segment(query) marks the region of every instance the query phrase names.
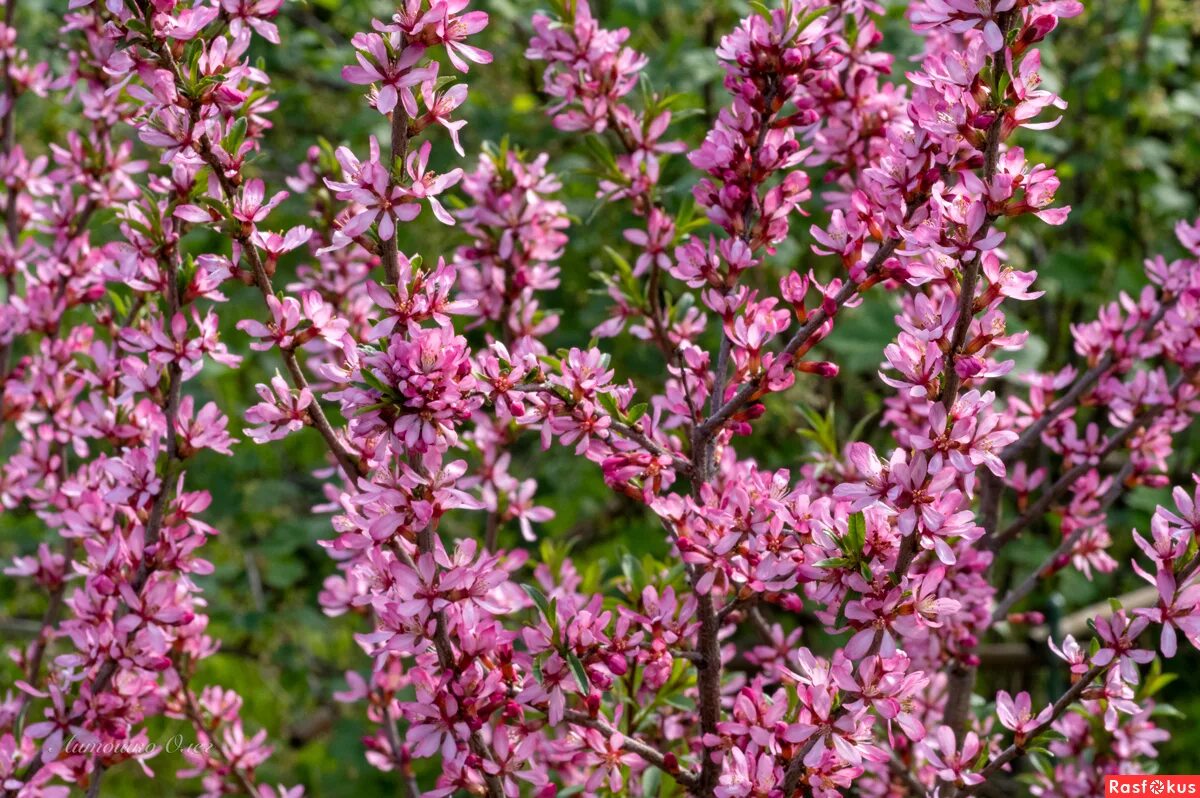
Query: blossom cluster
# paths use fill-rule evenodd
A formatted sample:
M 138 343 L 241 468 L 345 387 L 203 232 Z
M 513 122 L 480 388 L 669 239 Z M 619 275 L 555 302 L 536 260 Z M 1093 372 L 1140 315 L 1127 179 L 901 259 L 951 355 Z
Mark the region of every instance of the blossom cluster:
M 0 355 L 6 459 L 0 470 L 0 501 L 7 512 L 32 511 L 50 532 L 41 546 L 6 563 L 4 574 L 49 596 L 38 636 L 9 652 L 22 676 L 0 702 L 0 789 L 4 798 L 96 794 L 104 773 L 132 758 L 150 774 L 146 722 L 159 714 L 191 724 L 202 741 L 177 775 L 197 779 L 203 795 L 299 798 L 305 788 L 259 782 L 272 746 L 242 718 L 238 694 L 197 680 L 197 663 L 218 651 L 205 614 L 209 493 L 188 470 L 193 458 L 306 434 L 321 437 L 329 459 L 315 466 L 330 524 L 321 609 L 353 626 L 363 654 L 336 697 L 367 716 L 364 757 L 412 795 L 654 795 L 665 778 L 702 797 L 969 794 L 1008 778 L 1031 750 L 1053 757 L 1033 778 L 1036 795 L 1090 795 L 1104 774 L 1143 769 L 1163 739 L 1143 672 L 1200 640 L 1200 497 L 1180 487 L 1143 533 L 1108 529 L 1108 511 L 1129 488 L 1167 486 L 1173 441 L 1200 412 L 1200 221 L 1176 229 L 1188 257 L 1146 261 L 1147 286 L 1074 328 L 1077 365 L 1018 376 L 1010 354 L 1026 344 L 1006 315 L 1039 298 L 1036 273 L 1009 262 L 1007 228 L 1064 222 L 1054 168 L 1028 160 L 1014 139 L 1052 126 L 1065 103 L 1041 84 L 1039 43 L 1083 8 L 1072 0 L 919 0 L 907 12 L 924 50 L 904 82 L 893 82 L 873 1 L 787 0 L 742 19 L 715 49 L 728 99 L 695 147 L 681 139 L 671 97 L 635 92 L 650 60 L 578 0 L 534 17 L 526 58 L 541 63 L 554 127 L 587 136 L 599 205 L 634 221 L 604 254 L 610 313 L 587 346 L 552 348 L 563 314 L 548 307 L 573 228 L 553 161 L 503 140 L 466 162 L 466 76 L 492 62 L 478 42 L 490 19 L 467 0 L 410 0 L 357 36 L 342 76 L 386 122 L 387 135 L 312 150 L 278 190 L 252 165 L 274 124 L 269 75 L 249 59 L 251 40 L 280 45 L 279 1 L 79 2 L 64 16 L 65 67 L 31 60 L 3 29 L 5 232 L 0 240 Z M 887 448 L 852 440 L 792 469 L 770 467 L 745 453 L 771 402 L 801 379 L 835 380 L 839 367 L 812 352 L 875 286 L 895 294 L 896 336 L 880 355 Z M 1128 533 L 1142 555 L 1131 567 L 1155 589 L 1152 606 L 1118 607 L 1094 622 L 1093 641 L 1051 640 L 1071 685 L 1052 700 L 979 689 L 980 643 L 1036 616 L 1014 609 L 1066 568 L 1089 576 L 1119 567 L 1110 544 Z M 660 525 L 673 558 L 597 586 L 564 554 L 529 546 L 555 514 L 519 453 L 526 444 L 563 448 L 595 466 L 610 489 Z M 45 95 L 78 104 L 80 127 L 44 154 L 27 154 L 10 134 L 23 106 Z M 197 384 L 202 369 L 241 369 L 244 349 L 273 358 L 280 368 L 241 408 L 222 407 Z M 1024 580 L 1006 587 L 995 572 L 996 553 L 1053 514 L 1060 519 L 1055 551 Z M 661 384 L 637 384 L 598 342 L 630 332 L 661 358 Z M 400 252 L 397 231 L 425 211 L 464 241 L 449 253 Z M 830 269 L 791 271 L 771 259 L 788 238 L 802 240 Z M 258 314 L 219 324 L 229 292 L 257 293 Z M 694 169 L 692 197 L 684 203 L 662 187 L 665 167 Z M 308 204 L 308 224 L 280 230 L 276 209 L 291 196 Z M 442 174 L 429 167 L 436 146 L 465 160 Z M 69 737 L 101 745 L 95 755 L 62 747 Z M 479 536 L 450 535 L 473 522 Z

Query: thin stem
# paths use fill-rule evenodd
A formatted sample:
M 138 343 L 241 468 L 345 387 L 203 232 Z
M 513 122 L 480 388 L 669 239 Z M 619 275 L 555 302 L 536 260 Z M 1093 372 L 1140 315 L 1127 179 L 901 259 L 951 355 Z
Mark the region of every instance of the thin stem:
M 459 671 L 459 664 L 449 637 L 445 611 L 438 611 L 434 613 L 435 630 L 432 638 L 440 667 L 444 673 L 451 674 Z M 417 537 L 417 545 L 419 553 L 433 555 L 436 530 L 431 523 L 419 531 Z M 489 798 L 505 798 L 504 786 L 498 776 L 488 773 L 482 766 L 480 768 Z M 482 762 L 491 759 L 488 747 L 478 731 L 471 731 L 468 741 L 471 750 Z M 391 546 L 393 553 L 407 566 L 415 571 L 416 564 L 412 557 L 402 546 L 396 544 Z
M 785 772 L 783 787 L 783 795 L 789 798 L 793 796 L 799 786 L 800 780 L 805 770 L 804 759 L 815 745 L 820 736 L 819 731 L 797 752 L 793 756 Z
M 218 756 L 228 767 L 238 784 L 247 795 L 253 797 L 259 795 L 257 786 L 245 768 L 239 766 L 237 759 L 225 749 L 216 735 L 212 733 L 205 723 L 195 699 L 194 695 L 185 682 L 182 687 L 185 713 L 195 729 L 209 740 L 212 746 L 211 750 L 216 752 Z
M 989 548 L 994 551 L 998 550 L 1018 535 L 1035 521 L 1044 515 L 1057 499 L 1065 493 L 1083 476 L 1094 467 L 1090 458 L 1073 467 L 1064 474 L 1031 505 L 1023 515 L 1012 523 L 990 542 Z M 1100 461 L 1122 448 L 1134 435 L 1168 409 L 1168 405 L 1162 404 L 1146 410 L 1107 442 L 1095 458 Z M 1185 379 L 1186 375 L 1180 377 L 1172 388 L 1172 394 Z
M 1026 734 L 1026 740 L 1032 740 L 1052 728 L 1053 723 L 1065 713 L 1068 708 L 1078 700 L 1097 678 L 1104 674 L 1111 664 L 1103 666 L 1094 666 L 1081 676 L 1053 705 L 1051 716 L 1044 722 Z M 1025 753 L 1025 743 L 1018 745 L 1014 743 L 992 759 L 980 773 L 985 781 L 1007 764 Z M 962 787 L 957 793 L 959 797 L 970 795 L 984 785 L 980 784 L 972 787 Z
M 957 399 L 961 383 L 956 367 L 957 359 L 963 352 L 971 324 L 975 316 L 975 298 L 982 262 L 982 251 L 977 251 L 974 258 L 965 266 L 959 292 L 957 314 L 949 350 L 945 353 L 940 399 L 947 412 L 952 408 Z M 1001 133 L 1005 117 L 1005 113 L 998 113 L 987 130 L 984 153 L 985 161 L 983 183 L 989 185 L 996 174 Z M 986 236 L 996 217 L 989 213 L 980 229 L 976 240 Z M 993 59 L 995 69 L 999 66 L 999 59 Z
M 838 311 L 859 294 L 861 286 L 849 280 L 833 298 L 833 311 L 827 313 L 823 306 L 809 314 L 805 322 L 782 349 L 779 357 L 786 359 L 793 357 L 824 325 Z M 726 402 L 697 428 L 695 437 L 704 442 L 735 415 L 756 399 L 762 389 L 760 377 L 745 384 Z M 900 243 L 900 239 L 891 239 L 884 243 L 868 263 L 865 269 L 867 281 L 878 275 L 883 263 L 892 256 Z
M 987 780 L 1007 764 L 1025 753 L 1027 745 L 1052 728 L 1053 724 L 1076 700 L 1080 698 L 1092 683 L 1115 664 L 1116 660 L 1105 665 L 1094 665 L 1054 703 L 1050 717 L 1025 735 L 1021 743 L 1015 742 L 990 761 L 980 774 L 985 780 L 982 784 L 959 789 L 957 793 L 958 798 L 963 798 L 986 786 Z M 1176 596 L 1186 588 L 1189 581 L 1200 567 L 1200 554 L 1196 554 L 1183 570 L 1177 580 Z
M 958 313 L 950 347 L 945 357 L 940 399 L 948 414 L 957 400 L 962 381 L 955 366 L 967 343 L 967 336 L 975 316 L 975 297 L 983 256 L 982 251 L 977 251 L 974 258 L 966 266 L 960 286 Z M 953 732 L 957 740 L 961 739 L 969 716 L 970 702 L 977 678 L 977 666 L 956 659 L 949 666 L 944 722 Z M 984 166 L 982 178 L 986 191 L 996 176 L 1004 123 L 1009 112 L 1001 105 L 1003 98 L 996 95 L 1002 70 L 1002 54 L 1009 51 L 1003 50 L 991 58 L 994 83 L 991 104 L 995 117 L 987 130 L 984 148 Z M 1000 15 L 999 22 L 1002 38 L 1006 38 L 1013 25 L 1020 17 L 1019 12 L 1009 11 Z M 986 235 L 997 217 L 988 212 L 976 241 Z
M 173 481 L 174 469 L 178 454 L 175 425 L 180 403 L 182 382 L 181 368 L 176 360 L 166 367 L 167 395 L 163 408 L 166 426 L 166 457 L 159 474 L 161 488 L 155 497 L 144 528 L 142 559 L 130 583 L 133 593 L 139 596 L 156 567 L 152 560 L 164 520 Z M 167 277 L 165 292 L 167 307 L 164 317 L 169 321 L 179 310 L 177 253 L 170 253 L 163 259 Z M 101 665 L 91 683 L 89 692 L 95 698 L 107 691 L 118 668 L 118 661 L 110 657 Z M 40 770 L 44 762 L 43 750 L 39 750 L 25 770 L 18 782 L 26 782 Z M 69 725 L 81 725 L 88 714 L 86 710 L 70 718 Z M 2 795 L 6 798 L 14 793 L 6 789 Z
M 47 607 L 43 615 L 33 647 L 28 659 L 25 677 L 27 682 L 36 687 L 40 681 L 41 665 L 56 627 L 61 617 L 66 586 L 66 578 L 51 591 Z M 70 568 L 75 554 L 76 544 L 75 539 L 69 539 L 65 545 L 63 554 L 66 567 Z M 29 693 L 23 691 L 19 693 L 16 715 L 22 716 L 32 697 Z
M 1034 590 L 1041 581 L 1053 572 L 1057 564 L 1073 550 L 1076 544 L 1091 527 L 1082 525 L 1067 536 L 1053 552 L 1017 586 L 1012 589 L 997 605 L 990 620 L 993 624 L 1002 621 L 1017 603 Z M 1133 462 L 1127 462 L 1113 478 L 1113 482 L 1107 494 L 1102 500 L 1097 515 L 1103 515 L 1121 494 L 1124 481 L 1132 474 L 1134 467 Z
M 892 771 L 899 777 L 913 797 L 924 796 L 928 791 L 926 787 L 921 783 L 911 771 L 906 763 L 902 761 L 893 749 L 889 754 L 889 760 Z
M 10 74 L 8 53 L 10 46 L 15 53 L 16 44 L 14 40 L 8 47 L 0 47 L 0 75 L 3 79 L 3 93 L 0 98 L 7 97 L 10 106 L 0 119 L 0 149 L 6 157 L 15 150 L 15 108 L 16 102 L 15 83 Z M 4 228 L 13 252 L 17 252 L 20 229 L 17 204 L 18 190 L 15 184 L 6 191 Z M 7 376 L 10 365 L 13 343 L 11 341 L 0 347 L 0 380 Z M 4 275 L 5 301 L 11 302 L 17 291 L 15 265 L 13 272 Z M 15 30 L 14 25 L 17 0 L 6 0 L 4 22 L 6 29 Z
M 1111 349 L 1100 360 L 1077 378 L 1068 391 L 1051 404 L 1033 423 L 1022 432 L 1019 438 L 1003 450 L 1002 459 L 1006 467 L 1012 467 L 1026 451 L 1040 440 L 1043 433 L 1062 415 L 1079 405 L 1081 401 L 1117 364 L 1115 352 Z M 986 471 L 981 481 L 979 519 L 984 531 L 984 541 L 988 545 L 998 526 L 1002 498 L 1007 486 L 1001 478 Z M 1138 327 L 1131 336 L 1145 335 L 1152 332 L 1179 300 L 1177 295 L 1168 294 L 1163 297 L 1157 310 Z
M 100 788 L 103 775 L 106 770 L 105 766 L 97 760 L 90 775 L 90 781 L 88 789 L 86 793 L 86 798 L 97 798 L 100 794 Z
M 309 405 L 308 412 L 312 423 L 324 440 L 348 480 L 352 483 L 356 482 L 363 474 L 356 458 L 350 453 L 334 430 L 319 401 L 314 401 Z M 249 235 L 238 230 L 233 236 L 238 241 L 245 256 L 249 261 L 256 284 L 264 298 L 274 296 L 274 288 L 255 244 L 249 240 Z M 207 136 L 203 136 L 199 145 L 199 154 L 217 178 L 227 201 L 231 203 L 236 199 L 237 188 L 226 174 Z M 301 391 L 310 390 L 308 382 L 294 350 L 281 348 L 280 352 L 294 388 Z
M 1017 440 L 1004 449 L 1002 459 L 1006 465 L 1013 465 L 1023 453 L 1039 440 L 1042 434 L 1051 424 L 1068 410 L 1077 406 L 1079 402 L 1116 364 L 1116 355 L 1111 349 L 1093 366 L 1077 378 L 1068 391 L 1053 403 L 1042 415 L 1023 431 Z M 1134 333 L 1144 335 L 1152 331 L 1178 301 L 1178 295 L 1168 295 L 1163 297 L 1158 309 L 1137 328 Z
M 406 165 L 409 142 L 409 119 L 401 101 L 397 103 L 391 114 L 391 162 L 388 168 L 389 179 L 388 196 L 390 197 L 393 189 L 402 182 Z M 382 243 L 380 254 L 387 282 L 395 286 L 399 281 L 397 238 L 394 230 L 391 240 Z M 401 34 L 401 48 L 406 47 L 406 37 Z
M 648 452 L 656 456 L 666 456 L 671 458 L 677 468 L 686 473 L 690 473 L 693 469 L 693 462 L 682 455 L 664 448 L 652 440 L 640 428 L 610 417 L 610 430 L 640 446 Z M 545 383 L 523 383 L 512 386 L 509 390 L 525 393 L 543 393 L 570 404 L 570 400 L 557 392 L 552 385 Z
M 680 770 L 677 765 L 668 760 L 666 755 L 637 738 L 623 734 L 622 746 L 669 775 L 682 786 L 693 789 L 699 785 L 699 778 L 693 772 Z M 601 718 L 591 716 L 575 710 L 565 710 L 563 719 L 577 725 L 597 730 L 606 736 L 611 736 L 619 731 Z
M 355 483 L 363 474 L 357 460 L 351 455 L 333 429 L 319 401 L 313 401 L 308 407 L 309 419 L 320 434 L 351 484 Z M 241 245 L 242 251 L 250 262 L 255 283 L 265 299 L 274 296 L 274 287 L 262 261 L 258 248 L 250 239 L 249 234 L 244 228 L 237 227 L 231 236 Z M 206 133 L 196 145 L 201 159 L 207 164 L 218 181 L 227 202 L 231 204 L 236 200 L 237 186 L 227 174 Z M 302 391 L 309 390 L 309 385 L 294 350 L 281 348 L 281 354 L 294 388 Z M 157 42 L 155 52 L 173 75 L 177 86 L 186 85 L 171 49 Z M 191 123 L 194 129 L 198 124 L 199 106 L 193 106 Z
M 725 400 L 725 389 L 728 376 L 728 362 L 733 344 L 722 323 L 721 340 L 713 371 L 714 379 L 709 411 L 710 416 L 717 414 Z M 773 107 L 779 87 L 772 80 L 764 94 L 764 112 L 756 140 L 750 151 L 752 175 L 757 169 L 757 163 L 776 113 Z M 760 203 L 757 186 L 746 200 L 746 206 L 743 212 L 741 240 L 753 251 L 751 244 L 756 204 Z M 711 478 L 712 462 L 714 451 L 712 444 L 714 436 L 700 438 L 704 445 L 703 450 L 694 451 L 693 455 L 702 463 L 701 480 L 706 481 Z

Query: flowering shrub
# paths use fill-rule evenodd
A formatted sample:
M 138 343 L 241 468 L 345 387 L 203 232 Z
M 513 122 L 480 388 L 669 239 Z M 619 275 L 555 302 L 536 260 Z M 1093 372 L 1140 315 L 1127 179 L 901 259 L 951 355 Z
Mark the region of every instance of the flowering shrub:
M 591 153 L 595 197 L 637 220 L 602 252 L 610 313 L 584 346 L 550 349 L 565 314 L 547 306 L 575 227 L 554 163 L 506 141 L 468 159 L 461 115 L 470 76 L 493 61 L 474 41 L 490 18 L 464 0 L 410 0 L 354 38 L 342 79 L 382 116 L 389 135 L 319 148 L 286 181 L 254 166 L 277 116 L 268 74 L 248 57 L 252 42 L 280 45 L 280 0 L 76 0 L 62 18 L 62 59 L 43 63 L 20 48 L 17 0 L 7 0 L 3 47 L 4 306 L 0 311 L 5 447 L 0 496 L 8 513 L 32 511 L 46 530 L 45 543 L 5 565 L 6 577 L 48 597 L 37 635 L 9 651 L 22 674 L 0 705 L 0 791 L 6 797 L 100 795 L 103 774 L 132 758 L 150 775 L 148 722 L 160 715 L 190 724 L 196 739 L 180 772 L 205 795 L 301 796 L 305 788 L 259 781 L 272 744 L 242 719 L 237 685 L 204 684 L 197 673 L 222 642 L 210 635 L 204 594 L 211 494 L 191 476 L 194 459 L 316 434 L 328 453 L 317 467 L 330 524 L 322 547 L 337 567 L 319 594 L 326 615 L 359 617 L 362 658 L 337 697 L 370 719 L 364 755 L 406 794 L 791 796 L 1012 794 L 1011 774 L 1022 771 L 1035 795 L 1097 795 L 1102 775 L 1149 768 L 1165 735 L 1154 712 L 1163 661 L 1200 642 L 1200 495 L 1184 484 L 1146 530 L 1108 529 L 1107 511 L 1133 487 L 1168 485 L 1173 441 L 1200 410 L 1200 221 L 1175 228 L 1189 258 L 1146 260 L 1145 287 L 1072 328 L 1075 362 L 1047 372 L 1013 372 L 1029 333 L 1009 329 L 1006 313 L 1041 296 L 1036 272 L 1014 267 L 1004 246 L 1009 231 L 1065 222 L 1057 175 L 1013 140 L 1055 126 L 1066 103 L 1041 84 L 1039 43 L 1084 10 L 1075 0 L 921 0 L 907 9 L 924 49 L 902 80 L 880 34 L 872 1 L 786 0 L 750 12 L 715 47 L 726 90 L 702 143 L 677 136 L 679 100 L 654 83 L 646 57 L 579 0 L 534 15 L 525 57 L 539 66 L 551 124 Z M 855 440 L 788 471 L 738 453 L 796 382 L 837 380 L 839 367 L 822 345 L 870 291 L 896 295 L 896 336 L 880 355 L 886 449 Z M 628 564 L 621 577 L 592 590 L 569 558 L 503 540 L 535 542 L 554 514 L 521 459 L 525 438 L 591 462 L 609 488 L 656 521 L 673 554 L 662 569 Z M 1128 566 L 1151 586 L 1152 599 L 1097 616 L 1089 640 L 1050 639 L 1068 684 L 1048 702 L 980 684 L 978 648 L 987 636 L 1041 620 L 1019 606 L 1059 571 L 1104 572 Z M 248 350 L 278 363 L 240 419 L 197 386 L 204 371 L 242 368 Z M 23 107 L 58 102 L 78 110 L 79 129 L 37 154 L 15 140 Z M 995 571 L 996 554 L 1054 514 L 1058 548 L 1008 587 Z M 400 252 L 400 231 L 411 225 L 457 225 L 465 243 L 442 252 Z M 626 335 L 645 343 L 662 376 L 636 384 L 607 345 Z M 771 256 L 793 239 L 824 258 L 825 273 L 790 270 Z M 312 206 L 311 224 L 281 231 L 271 218 L 289 193 Z M 223 329 L 220 308 L 235 291 L 260 295 L 258 311 Z M 696 173 L 689 198 L 669 190 L 664 168 L 683 161 Z M 451 537 L 442 522 L 474 513 L 480 534 Z M 1114 534 L 1133 539 L 1139 554 L 1127 563 L 1109 553 Z M 304 255 L 293 275 L 280 262 L 295 250 Z

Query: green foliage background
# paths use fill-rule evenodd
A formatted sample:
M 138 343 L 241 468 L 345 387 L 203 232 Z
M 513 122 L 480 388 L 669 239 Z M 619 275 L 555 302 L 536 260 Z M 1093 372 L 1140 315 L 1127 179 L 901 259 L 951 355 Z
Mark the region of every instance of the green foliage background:
M 1179 254 L 1170 228 L 1179 217 L 1195 218 L 1200 184 L 1200 5 L 1190 0 L 1089 1 L 1086 16 L 1065 22 L 1044 49 L 1045 78 L 1071 104 L 1059 128 L 1022 137 L 1031 161 L 1055 165 L 1064 181 L 1058 199 L 1075 207 L 1067 224 L 1053 229 L 1029 219 L 1010 231 L 1008 247 L 1015 260 L 1038 270 L 1046 299 L 1024 305 L 1018 321 L 1032 333 L 1021 367 L 1071 361 L 1070 322 L 1092 317 L 1099 303 L 1141 289 L 1143 257 L 1159 252 Z M 305 783 L 314 797 L 394 794 L 395 782 L 364 763 L 360 738 L 368 731 L 361 715 L 332 701 L 331 692 L 344 688 L 343 671 L 368 666 L 351 637 L 360 621 L 323 617 L 316 600 L 323 579 L 334 570 L 317 541 L 331 536 L 327 519 L 308 510 L 320 497 L 320 482 L 310 474 L 324 453 L 318 437 L 307 433 L 269 447 L 243 443 L 233 459 L 206 454 L 190 465 L 189 485 L 210 489 L 215 499 L 206 519 L 222 532 L 207 548 L 217 571 L 204 581 L 214 635 L 224 650 L 203 664 L 198 682 L 226 684 L 244 695 L 249 728 L 266 727 L 278 751 L 261 772 L 263 782 Z M 288 2 L 280 19 L 283 47 L 256 45 L 280 103 L 265 150 L 252 167 L 276 191 L 319 137 L 363 151 L 368 135 L 386 136 L 385 123 L 339 75 L 352 58 L 349 37 L 391 11 L 390 4 L 368 0 Z M 493 66 L 472 69 L 464 144 L 471 153 L 507 134 L 516 147 L 550 152 L 574 213 L 583 220 L 594 211 L 594 186 L 578 137 L 556 133 L 544 118 L 539 66 L 522 58 L 537 0 L 486 0 L 477 4 L 493 16 L 481 43 L 497 55 Z M 858 421 L 878 410 L 885 388 L 875 374 L 884 344 L 895 334 L 893 299 L 880 291 L 842 319 L 827 348 L 844 369 L 837 381 L 804 380 L 785 398 L 775 400 L 754 441 L 743 445 L 773 467 L 794 466 L 829 437 L 843 445 Z M 622 554 L 661 559 L 667 554 L 661 531 L 640 509 L 609 494 L 595 468 L 559 449 L 544 453 L 530 439 L 513 473 L 539 477 L 542 501 L 558 511 L 555 520 L 541 526 L 543 556 L 559 557 L 569 548 L 595 590 L 619 574 Z M 657 91 L 684 94 L 692 113 L 677 124 L 678 136 L 697 143 L 724 96 L 712 48 L 749 8 L 733 0 L 594 0 L 594 10 L 609 27 L 630 26 L 633 45 L 651 55 L 648 74 Z M 593 271 L 604 267 L 602 245 L 627 248 L 619 233 L 627 221 L 613 208 L 602 208 L 589 226 L 576 226 L 563 265 L 563 285 L 549 304 L 565 312 L 554 345 L 583 345 L 606 311 Z M 242 370 L 209 369 L 193 386 L 237 420 L 253 398 L 253 387 L 280 366 L 270 353 L 249 353 Z M 19 138 L 34 153 L 78 123 L 74 108 L 25 98 L 17 108 Z M 1125 568 L 1093 582 L 1065 575 L 1051 586 L 1070 609 L 1131 588 L 1137 581 Z M 22 0 L 17 17 L 22 43 L 34 51 L 54 52 L 57 2 Z M 1111 523 L 1118 561 L 1128 562 L 1130 527 L 1146 528 L 1150 511 L 1168 492 L 1139 490 L 1113 512 Z M 1192 720 L 1165 720 L 1177 737 L 1163 750 L 1162 772 L 1200 772 L 1200 731 Z M 36 518 L 18 511 L 0 515 L 0 560 L 33 550 L 43 534 Z M 622 373 L 649 387 L 662 377 L 662 363 L 651 349 L 624 337 L 614 344 Z M 422 223 L 402 230 L 401 250 L 435 258 L 463 241 L 459 231 Z M 1004 574 L 1021 573 L 1049 552 L 1057 531 L 1051 518 L 1005 557 Z M 799 220 L 774 262 L 778 268 L 832 268 L 808 251 L 807 222 Z M 0 579 L 0 617 L 39 619 L 45 599 Z M 902 74 L 918 45 L 902 19 L 903 4 L 892 3 L 883 26 L 886 45 L 903 54 L 895 71 Z M 245 352 L 235 320 L 262 314 L 257 296 L 234 288 L 223 314 L 227 340 Z M 155 764 L 154 795 L 195 795 L 195 785 L 173 780 L 178 758 L 164 753 Z M 105 778 L 104 795 L 144 795 L 147 787 L 135 767 L 127 764 Z M 1047 692 L 1049 667 L 987 676 L 996 683 Z M 681 158 L 668 167 L 668 204 L 677 208 L 696 177 Z M 1167 697 L 1190 718 L 1200 717 L 1200 693 L 1186 677 L 1168 688 Z M 1187 485 L 1200 453 L 1200 437 L 1194 432 L 1179 446 L 1174 483 Z M 277 228 L 305 222 L 303 198 L 293 198 L 270 218 Z M 821 436 L 806 436 L 805 408 L 832 415 L 834 425 Z M 466 516 L 447 527 L 454 534 L 480 533 L 483 520 Z M 156 721 L 154 740 L 187 730 Z M 18 677 L 8 662 L 0 663 L 0 686 Z M 19 622 L 5 627 L 4 643 L 19 641 Z M 1184 674 L 1199 661 L 1194 655 L 1171 664 Z M 447 168 L 452 149 L 442 140 L 439 167 Z M 886 443 L 871 422 L 863 434 L 877 444 Z M 505 529 L 503 542 L 521 546 L 516 529 Z M 223 244 L 194 238 L 197 253 Z M 1027 605 L 1046 607 L 1053 597 L 1045 592 Z

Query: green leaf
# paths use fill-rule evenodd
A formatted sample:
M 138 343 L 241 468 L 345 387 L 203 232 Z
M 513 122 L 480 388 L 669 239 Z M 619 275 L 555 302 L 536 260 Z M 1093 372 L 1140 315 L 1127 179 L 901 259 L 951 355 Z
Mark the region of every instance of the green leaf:
M 1051 763 L 1043 756 L 1036 754 L 1032 754 L 1028 756 L 1028 762 L 1046 778 L 1053 779 L 1054 769 Z
M 521 584 L 521 587 L 534 603 L 543 616 L 549 621 L 553 622 L 553 617 L 549 600 L 541 590 L 535 586 L 528 584 Z
M 629 411 L 626 415 L 627 423 L 632 424 L 636 424 L 648 411 L 648 403 L 640 403 L 630 407 Z
M 612 172 L 619 173 L 620 171 L 615 157 L 604 141 L 599 137 L 593 134 L 589 134 L 584 137 L 584 143 L 590 153 L 598 163 L 607 168 Z
M 248 122 L 247 117 L 241 116 L 230 127 L 229 131 L 222 140 L 221 145 L 226 152 L 233 153 L 237 152 L 245 138 Z
M 128 314 L 129 307 L 124 298 L 119 294 L 114 291 L 110 290 L 107 293 L 114 310 L 115 315 L 119 317 L 124 317 Z
M 851 515 L 848 521 L 847 540 L 851 553 L 861 554 L 865 547 L 866 531 L 865 517 L 863 512 L 859 511 Z
M 659 794 L 662 783 L 662 771 L 653 766 L 648 768 L 643 774 L 641 784 L 643 798 L 656 798 Z
M 1154 707 L 1150 714 L 1155 717 L 1166 717 L 1178 719 L 1185 719 L 1187 715 L 1171 704 L 1163 703 L 1158 703 Z
M 586 694 L 590 692 L 590 683 L 583 663 L 573 651 L 566 651 L 566 657 L 575 678 L 582 692 Z
M 1142 689 L 1142 695 L 1147 698 L 1153 696 L 1178 678 L 1180 674 L 1170 673 L 1159 674 L 1147 680 Z
M 609 415 L 615 418 L 620 418 L 621 414 L 615 394 L 602 392 L 596 394 L 598 400 L 600 404 Z

